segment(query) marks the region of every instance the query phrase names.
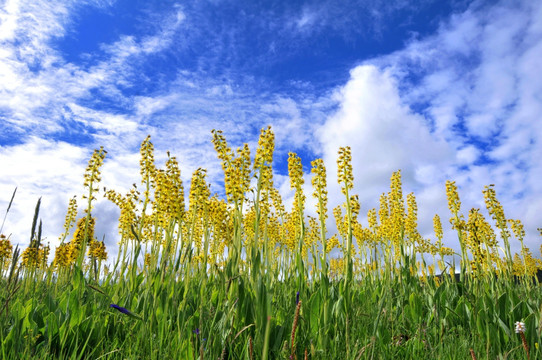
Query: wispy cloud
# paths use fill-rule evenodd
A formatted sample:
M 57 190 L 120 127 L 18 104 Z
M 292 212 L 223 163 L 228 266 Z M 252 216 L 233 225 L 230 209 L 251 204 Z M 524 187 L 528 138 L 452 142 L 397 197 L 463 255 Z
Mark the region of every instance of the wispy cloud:
M 156 34 L 139 37 L 123 35 L 114 43 L 102 45 L 103 54 L 96 54 L 96 62 L 87 68 L 64 60 L 62 56 L 55 48 L 54 40 L 63 37 L 72 17 L 79 7 L 75 4 L 68 2 L 55 2 L 39 5 L 34 2 L 12 2 L 4 8 L 2 26 L 5 31 L 0 39 L 1 48 L 0 55 L 0 109 L 6 121 L 2 127 L 23 135 L 30 133 L 45 135 L 61 131 L 70 118 L 65 118 L 66 104 L 77 104 L 79 110 L 86 105 L 94 106 L 95 101 L 113 101 L 124 104 L 131 102 L 123 96 L 122 87 L 133 87 L 135 65 L 141 58 L 161 51 L 170 45 L 175 36 L 175 32 L 185 17 L 180 10 L 163 18 L 162 26 Z M 100 93 L 101 100 L 94 98 Z M 97 128 L 108 128 L 103 124 Z

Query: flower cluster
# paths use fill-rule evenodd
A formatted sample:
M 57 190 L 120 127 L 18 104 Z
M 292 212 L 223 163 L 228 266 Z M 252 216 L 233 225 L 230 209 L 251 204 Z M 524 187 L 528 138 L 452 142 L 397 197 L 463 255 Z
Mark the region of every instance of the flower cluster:
M 4 234 L 0 234 L 0 270 L 1 270 L 6 266 L 7 266 L 12 256 L 13 247 L 9 239 Z
M 29 269 L 38 268 L 45 268 L 49 254 L 50 248 L 48 245 L 38 244 L 37 240 L 33 240 L 30 244 L 23 252 L 21 256 L 22 258 L 22 266 Z
M 342 185 L 342 190 L 343 194 L 347 194 L 348 190 L 352 189 L 354 180 L 352 167 L 351 162 L 352 161 L 351 154 L 351 150 L 349 146 L 344 147 L 339 147 L 339 156 L 337 161 L 338 171 L 338 183 Z

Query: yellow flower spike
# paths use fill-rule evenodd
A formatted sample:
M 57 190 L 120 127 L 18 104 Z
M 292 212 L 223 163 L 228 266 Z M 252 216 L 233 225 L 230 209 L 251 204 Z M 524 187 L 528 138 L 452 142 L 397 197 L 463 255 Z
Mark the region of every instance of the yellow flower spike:
M 92 257 L 98 260 L 103 261 L 107 260 L 107 255 L 106 248 L 104 242 L 95 240 L 92 240 L 89 245 L 88 256 Z
M 210 195 L 210 191 L 209 186 L 206 182 L 206 169 L 198 168 L 194 173 L 192 177 L 190 190 L 189 195 L 189 209 L 194 209 L 201 208 Z
M 380 226 L 378 227 L 379 233 L 379 237 L 386 239 L 390 239 L 391 232 L 390 229 L 389 210 L 388 201 L 388 196 L 384 193 L 380 195 L 379 204 L 378 217 L 380 221 Z
M 94 186 L 101 181 L 101 174 L 99 170 L 103 163 L 105 156 L 107 152 L 101 146 L 100 149 L 96 149 L 93 153 L 86 168 L 84 176 L 84 186 L 87 187 Z M 98 188 L 92 188 L 93 191 L 98 191 Z
M 290 181 L 290 189 L 298 189 L 304 184 L 303 173 L 302 165 L 301 160 L 297 154 L 290 152 L 288 155 L 288 170 Z
M 505 263 L 509 272 L 512 271 L 512 258 L 509 240 L 510 236 L 509 230 L 507 224 L 507 222 L 502 205 L 501 205 L 496 196 L 496 192 L 493 184 L 489 185 L 490 186 L 485 186 L 483 191 L 486 207 L 493 220 L 495 221 L 498 228 L 499 228 L 501 237 L 503 240 L 506 259 Z
M 416 199 L 413 193 L 409 193 L 407 196 L 407 213 L 405 221 L 405 233 L 409 239 L 412 245 L 419 236 L 417 228 L 417 210 L 418 212 L 417 206 Z
M 338 238 L 336 234 L 335 234 L 327 240 L 327 244 L 326 247 L 328 253 L 332 251 L 335 247 L 340 248 L 340 246 Z
M 398 252 L 399 243 L 402 239 L 400 238 L 404 228 L 405 216 L 405 212 L 403 200 L 401 176 L 401 170 L 393 173 L 391 177 L 390 191 L 388 195 L 388 199 L 390 212 L 391 224 L 390 222 L 392 232 L 390 237 L 395 243 Z
M 192 222 L 190 232 L 190 237 L 192 240 L 195 250 L 194 255 L 201 255 L 200 258 L 204 256 L 202 253 L 203 249 L 202 245 L 202 241 L 205 231 L 203 222 L 206 221 L 205 217 L 208 210 L 210 191 L 209 186 L 206 181 L 206 169 L 198 168 L 194 173 L 192 177 L 189 195 L 189 212 L 191 215 L 190 221 Z
M 71 243 L 63 243 L 58 246 L 55 250 L 55 256 L 53 262 L 53 266 L 57 269 L 68 268 L 75 261 L 75 257 L 71 262 L 70 251 L 71 253 L 70 244 Z
M 378 226 L 377 213 L 375 208 L 371 209 L 370 209 L 367 214 L 367 218 L 369 229 L 371 229 L 371 231 L 376 232 Z
M 540 260 L 533 257 L 531 252 L 529 248 L 523 247 L 521 251 L 522 260 L 521 262 L 522 266 L 522 270 L 521 275 L 525 275 L 527 277 L 534 277 L 540 267 Z
M 357 194 L 355 195 L 351 195 L 350 197 L 350 201 L 352 217 L 355 218 L 358 216 L 360 211 L 361 207 L 359 200 L 359 196 Z
M 145 184 L 148 178 L 149 180 L 156 170 L 154 159 L 154 147 L 150 139 L 150 135 L 148 135 L 142 143 L 140 149 L 141 158 L 140 161 L 140 170 L 142 178 L 142 183 Z
M 433 219 L 433 227 L 435 235 L 438 240 L 439 245 L 440 244 L 442 243 L 443 233 L 442 226 L 440 218 L 438 214 L 435 214 L 434 218 Z
M 342 214 L 341 206 L 339 205 L 333 209 L 333 212 L 336 223 L 337 231 L 338 229 L 339 234 L 342 238 L 346 237 L 346 227 L 344 218 Z
M 292 212 L 293 219 L 295 226 L 299 228 L 298 239 L 300 247 L 303 240 L 304 234 L 303 232 L 305 195 L 304 195 L 302 187 L 304 183 L 301 159 L 294 153 L 290 152 L 288 160 L 288 169 L 290 181 L 290 187 L 295 190 L 294 200 Z
M 515 237 L 523 244 L 523 240 L 525 236 L 525 232 L 524 227 L 520 220 L 517 220 L 509 219 L 508 222 L 513 232 Z
M 506 219 L 503 208 L 499 201 L 498 201 L 496 196 L 496 192 L 493 185 L 488 185 L 490 186 L 485 186 L 483 192 L 487 210 L 492 217 L 498 224 L 505 223 Z
M 314 191 L 312 196 L 319 200 L 316 206 L 316 211 L 323 219 L 327 219 L 327 204 L 328 200 L 327 187 L 327 180 L 326 169 L 324 163 L 322 159 L 317 159 L 311 162 L 312 167 L 311 172 L 313 175 L 311 181 Z
M 151 264 L 152 256 L 150 253 L 145 253 L 144 258 L 144 266 L 145 268 L 149 268 Z
M 221 131 L 213 130 L 213 142 L 219 158 L 222 162 L 222 166 L 225 176 L 225 190 L 228 200 L 233 203 L 238 204 L 235 206 L 240 206 L 244 200 L 244 195 L 250 188 L 251 168 L 250 151 L 246 143 L 242 148 L 237 148 L 237 157 L 234 156 L 234 152 L 228 146 L 226 140 Z
M 354 180 L 352 167 L 351 162 L 351 150 L 349 146 L 344 147 L 339 147 L 339 156 L 337 161 L 338 171 L 338 182 L 342 187 L 342 192 L 346 195 L 348 190 L 352 189 Z
M 59 239 L 60 243 L 63 243 L 69 233 L 71 228 L 74 226 L 76 215 L 77 217 L 77 200 L 75 196 L 71 198 L 69 202 L 64 224 L 64 232 L 60 235 Z
M 38 249 L 37 240 L 32 240 L 30 244 L 23 252 L 21 256 L 22 257 L 22 261 L 21 265 L 26 268 L 43 268 L 47 265 L 47 261 L 50 249 L 49 245 L 45 246 L 41 243 Z
M 120 243 L 121 244 L 134 239 L 134 236 L 131 228 L 140 221 L 136 213 L 136 206 L 139 200 L 139 192 L 133 187 L 124 197 L 113 190 L 108 190 L 105 195 L 106 198 L 111 201 L 120 208 L 120 214 L 118 228 L 121 236 Z
M 450 180 L 446 181 L 446 193 L 448 202 L 448 206 L 450 210 L 450 211 L 454 216 L 458 215 L 460 210 L 461 204 L 457 190 L 457 186 L 455 185 L 455 181 L 448 181 Z
M 212 141 L 218 154 L 219 159 L 223 161 L 224 172 L 226 170 L 224 167 L 228 167 L 232 160 L 234 155 L 232 151 L 228 146 L 225 138 L 221 130 L 212 130 L 213 137 Z
M 87 217 L 83 217 L 78 220 L 77 224 L 76 229 L 73 236 L 72 242 L 79 250 L 84 242 L 86 222 Z M 91 217 L 88 222 L 87 239 L 94 239 L 94 234 L 95 218 Z
M 84 185 L 87 189 L 87 194 L 82 197 L 87 200 L 87 206 L 84 210 L 85 214 L 86 214 L 83 227 L 83 232 L 81 236 L 82 241 L 78 245 L 82 248 L 86 248 L 87 244 L 92 238 L 92 234 L 93 230 L 91 222 L 92 217 L 91 216 L 93 205 L 93 200 L 96 200 L 95 193 L 99 192 L 98 186 L 101 179 L 100 169 L 103 164 L 107 152 L 101 146 L 100 149 L 95 149 L 90 159 L 84 175 Z M 84 259 L 84 250 L 78 259 L 78 265 L 82 266 Z
M 274 134 L 269 125 L 266 130 L 262 129 L 258 143 L 258 147 L 256 151 L 255 159 L 254 164 L 254 170 L 265 166 L 270 167 L 272 163 L 273 159 L 274 145 L 275 139 Z
M 9 265 L 9 261 L 11 260 L 12 256 L 12 251 L 13 247 L 9 239 L 5 235 L 1 234 L 0 235 L 0 271 Z
M 248 190 L 250 186 L 251 172 L 251 165 L 250 150 L 246 142 L 241 149 L 240 147 L 237 151 L 239 158 L 240 167 L 239 171 L 241 175 L 241 185 L 243 189 L 243 194 Z

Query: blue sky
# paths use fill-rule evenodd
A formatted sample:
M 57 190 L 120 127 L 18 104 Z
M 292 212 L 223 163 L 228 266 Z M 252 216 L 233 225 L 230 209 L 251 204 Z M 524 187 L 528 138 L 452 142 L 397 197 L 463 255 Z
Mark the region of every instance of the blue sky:
M 56 246 L 69 198 L 82 193 L 83 172 L 93 149 L 104 145 L 109 154 L 103 169 L 103 185 L 124 192 L 138 179 L 138 148 L 147 134 L 152 135 L 158 165 L 165 160 L 167 150 L 179 158 L 185 182 L 200 165 L 208 169 L 213 191 L 220 192 L 221 169 L 210 140 L 212 129 L 222 129 L 233 147 L 248 142 L 254 150 L 260 129 L 270 124 L 276 133 L 275 180 L 287 202 L 292 198 L 286 179 L 287 152 L 300 153 L 309 180 L 310 161 L 321 156 L 328 166 L 331 206 L 340 202 L 340 191 L 334 183 L 336 154 L 339 146 L 352 146 L 356 193 L 360 195 L 362 214 L 378 204 L 378 196 L 387 189 L 391 172 L 402 169 L 405 193 L 413 191 L 417 194 L 422 234 L 430 237 L 433 214 L 448 218 L 444 185 L 447 179 L 457 180 L 466 215 L 471 207 L 483 208 L 482 186 L 493 184 L 509 218 L 520 218 L 526 226 L 528 245 L 536 255 L 541 241 L 535 228 L 542 227 L 542 167 L 539 158 L 542 153 L 542 84 L 538 62 L 542 55 L 542 3 L 535 1 L 340 1 L 200 1 L 46 1 L 0 0 L 0 208 L 5 210 L 15 187 L 19 190 L 3 231 L 11 236 L 13 242 L 26 246 L 35 202 L 42 195 L 42 216 L 46 239 Z M 96 208 L 98 237 L 105 235 L 108 245 L 116 242 L 116 207 L 101 199 Z M 457 248 L 456 238 L 450 233 L 445 242 Z

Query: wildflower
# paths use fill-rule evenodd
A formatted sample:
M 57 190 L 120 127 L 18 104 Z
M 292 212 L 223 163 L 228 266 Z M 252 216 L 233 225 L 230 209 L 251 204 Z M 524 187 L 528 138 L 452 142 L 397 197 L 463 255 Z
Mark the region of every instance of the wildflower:
M 74 222 L 77 215 L 77 201 L 75 195 L 69 202 L 67 213 L 65 218 L 64 229 L 65 231 L 60 236 L 59 240 L 61 244 L 63 244 L 70 231 L 70 229 L 74 226 Z
M 142 320 L 142 319 L 140 316 L 133 313 L 129 310 L 115 304 L 110 304 L 110 307 L 114 308 L 120 312 L 129 316 L 137 319 Z
M 293 208 L 292 213 L 303 214 L 304 208 L 305 196 L 303 192 L 304 179 L 303 178 L 303 170 L 302 163 L 300 158 L 297 154 L 290 152 L 288 155 L 288 170 L 290 181 L 290 188 L 295 190 L 295 195 Z
M 7 265 L 9 260 L 11 259 L 13 251 L 12 252 L 13 247 L 9 239 L 5 235 L 1 234 L 0 237 L 0 270 L 2 269 L 2 265 L 5 264 Z
M 53 261 L 53 265 L 57 268 L 65 268 L 70 266 L 70 254 L 71 250 L 70 243 L 63 243 L 58 246 L 55 251 L 55 256 Z
M 518 322 L 520 321 L 516 322 L 515 323 L 515 332 L 518 333 L 524 333 L 525 331 L 525 324 L 522 322 Z
M 43 244 L 39 244 L 37 240 L 32 240 L 29 246 L 23 251 L 22 255 L 22 266 L 30 268 L 34 267 L 38 267 L 42 268 L 46 266 L 49 253 L 50 249 L 49 245 L 45 246 Z
M 297 291 L 296 298 L 296 306 L 299 302 L 299 291 Z
M 318 159 L 310 163 L 312 166 L 311 173 L 314 175 L 311 180 L 314 190 L 313 196 L 319 201 L 316 211 L 323 219 L 327 219 L 327 202 L 328 200 L 326 186 L 327 186 L 326 175 L 326 169 L 324 163 L 322 159 Z
M 521 340 L 522 340 L 522 344 L 524 348 L 528 359 L 530 358 L 529 351 L 529 347 L 524 333 L 525 333 L 526 328 L 524 323 L 519 321 L 515 323 L 515 332 L 520 334 Z
M 294 319 L 292 327 L 291 338 L 291 352 L 290 359 L 294 359 L 295 357 L 295 341 L 296 329 L 297 329 L 300 312 L 300 308 L 301 308 L 302 303 L 301 301 L 297 303 Z
M 89 240 L 94 238 L 95 221 L 96 222 L 94 217 L 86 218 L 88 217 L 81 217 L 77 222 L 76 229 L 74 233 L 73 238 L 71 242 L 77 249 L 80 249 L 82 245 L 85 240 L 85 236 L 87 238 L 87 242 L 91 242 Z
M 112 307 L 116 309 L 122 313 L 129 315 L 133 314 L 128 310 L 127 309 L 122 307 L 115 304 L 110 304 L 110 307 Z
M 341 189 L 343 194 L 347 194 L 348 190 L 352 189 L 354 180 L 353 176 L 353 172 L 351 162 L 351 150 L 349 146 L 339 148 L 339 157 L 337 161 L 338 171 L 338 182 L 343 185 Z
M 195 333 L 193 334 L 199 335 L 200 333 L 200 332 L 199 328 L 197 328 L 191 332 Z
M 91 240 L 89 245 L 88 255 L 98 260 L 103 261 L 107 259 L 107 254 L 104 242 L 103 241 Z

